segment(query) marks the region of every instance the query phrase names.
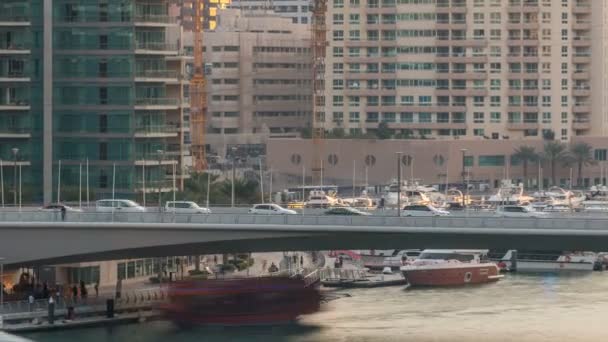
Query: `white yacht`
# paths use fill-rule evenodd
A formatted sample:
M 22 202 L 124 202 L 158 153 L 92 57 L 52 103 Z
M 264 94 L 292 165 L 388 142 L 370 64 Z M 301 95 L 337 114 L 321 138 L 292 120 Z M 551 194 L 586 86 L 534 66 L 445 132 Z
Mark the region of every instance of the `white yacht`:
M 515 205 L 528 204 L 533 201 L 533 198 L 524 194 L 524 189 L 523 182 L 517 185 L 513 184 L 510 180 L 502 180 L 501 185 L 496 194 L 490 196 L 487 202 L 494 205 Z
M 533 195 L 534 201 L 536 203 L 544 203 L 547 205 L 552 205 L 567 206 L 573 208 L 579 207 L 586 198 L 586 196 L 581 192 L 566 191 L 562 188 L 558 187 L 552 187 L 547 190 L 535 192 Z
M 561 253 L 542 253 L 536 254 L 521 252 L 517 252 L 516 262 L 513 264 L 513 250 L 509 250 L 501 259 L 498 266 L 505 270 L 515 270 L 518 272 L 548 272 L 571 271 L 581 271 L 590 272 L 597 268 L 600 262 L 598 254 L 591 252 Z
M 337 206 L 345 206 L 346 204 L 342 202 L 340 198 L 337 197 L 337 193 L 333 192 L 326 192 L 320 189 L 314 189 L 309 192 L 308 202 L 307 200 L 306 205 L 307 208 L 327 208 Z

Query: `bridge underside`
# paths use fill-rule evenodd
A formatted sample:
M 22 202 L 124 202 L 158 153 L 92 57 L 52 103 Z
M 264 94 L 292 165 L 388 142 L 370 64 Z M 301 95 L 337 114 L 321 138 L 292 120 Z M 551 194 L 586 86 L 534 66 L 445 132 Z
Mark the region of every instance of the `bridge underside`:
M 12 223 L 2 222 L 0 226 L 0 257 L 4 257 L 7 266 L 65 263 L 179 255 L 191 255 L 217 253 L 308 250 L 356 249 L 454 248 L 539 250 L 564 251 L 608 251 L 608 229 L 567 229 L 477 228 L 444 228 L 380 227 L 257 225 L 183 224 L 80 223 Z

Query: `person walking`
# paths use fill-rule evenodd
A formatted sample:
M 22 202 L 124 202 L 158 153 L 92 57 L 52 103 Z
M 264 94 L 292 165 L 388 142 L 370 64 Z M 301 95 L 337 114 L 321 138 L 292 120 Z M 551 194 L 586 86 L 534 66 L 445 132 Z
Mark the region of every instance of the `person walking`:
M 62 221 L 65 221 L 66 217 L 66 213 L 67 211 L 65 206 L 61 206 L 61 217 Z
M 99 281 L 97 281 L 94 286 L 95 293 L 96 297 L 99 297 Z
M 85 282 L 82 279 L 80 282 L 80 290 L 81 298 L 84 300 L 86 300 L 88 293 Z
M 78 297 L 78 288 L 76 284 L 74 284 L 72 288 L 73 301 L 76 302 Z

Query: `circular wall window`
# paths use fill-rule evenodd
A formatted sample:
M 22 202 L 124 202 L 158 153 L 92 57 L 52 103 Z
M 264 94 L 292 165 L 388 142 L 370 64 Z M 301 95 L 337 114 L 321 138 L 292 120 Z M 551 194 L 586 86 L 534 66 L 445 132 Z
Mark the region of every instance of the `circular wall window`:
M 444 164 L 445 160 L 443 156 L 441 155 L 435 155 L 433 158 L 433 162 L 434 162 L 436 166 L 442 166 Z
M 291 162 L 295 165 L 299 165 L 301 162 L 301 156 L 298 154 L 292 154 L 291 157 Z
M 402 157 L 402 164 L 406 166 L 410 166 L 414 158 L 409 155 L 405 155 L 403 156 Z
M 338 158 L 336 154 L 332 154 L 328 156 L 328 160 L 329 164 L 333 166 L 337 165 L 338 161 Z
M 375 156 L 371 155 L 367 155 L 365 158 L 365 164 L 369 167 L 374 166 L 376 162 L 376 160 Z

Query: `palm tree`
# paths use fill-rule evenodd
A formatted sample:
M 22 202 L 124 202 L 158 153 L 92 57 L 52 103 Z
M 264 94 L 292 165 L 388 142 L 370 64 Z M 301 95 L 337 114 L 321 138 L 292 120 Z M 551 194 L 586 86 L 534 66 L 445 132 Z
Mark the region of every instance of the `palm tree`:
M 528 162 L 538 161 L 539 157 L 535 150 L 535 148 L 530 146 L 522 146 L 515 150 L 515 154 L 514 152 L 513 157 L 516 161 L 522 162 L 523 171 L 523 175 L 524 181 L 528 186 Z
M 552 185 L 555 185 L 555 169 L 556 163 L 560 162 L 561 163 L 566 161 L 568 157 L 566 146 L 560 142 L 556 141 L 550 141 L 545 143 L 543 157 L 544 160 L 550 163 L 551 169 L 551 177 Z
M 570 155 L 573 162 L 577 164 L 577 186 L 582 186 L 582 170 L 584 166 L 592 165 L 596 163 L 593 157 L 592 152 L 593 148 L 588 144 L 583 142 L 579 142 L 574 144 L 570 146 Z

